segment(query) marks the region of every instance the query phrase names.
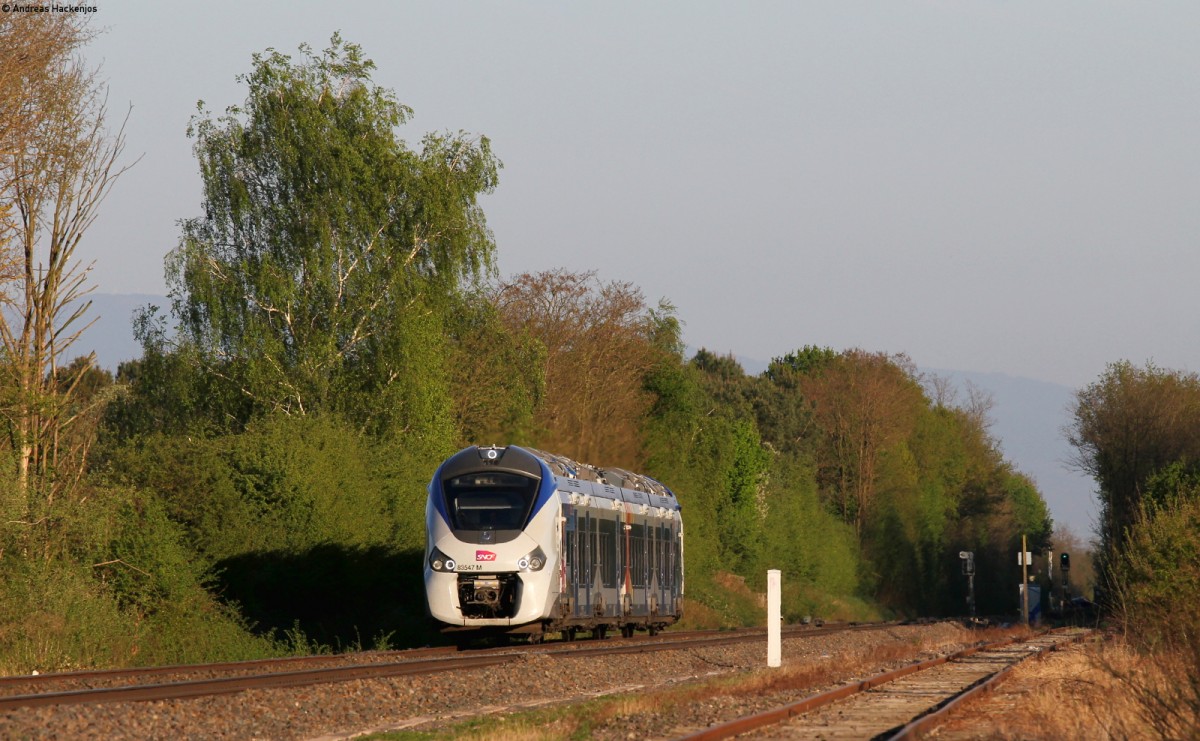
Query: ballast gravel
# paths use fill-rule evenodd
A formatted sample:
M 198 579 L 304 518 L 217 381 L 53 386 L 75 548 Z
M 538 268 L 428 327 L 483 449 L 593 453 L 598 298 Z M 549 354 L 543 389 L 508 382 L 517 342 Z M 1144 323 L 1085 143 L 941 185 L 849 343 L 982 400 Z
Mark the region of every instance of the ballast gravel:
M 718 676 L 765 670 L 766 640 L 761 641 L 721 646 L 697 646 L 641 654 L 577 657 L 529 652 L 506 664 L 425 676 L 370 679 L 293 688 L 262 690 L 184 700 L 20 709 L 0 715 L 0 738 L 16 739 L 347 739 L 368 733 L 395 730 L 453 730 L 454 724 L 483 715 L 500 719 L 515 712 L 545 706 L 580 702 L 604 695 L 638 694 Z M 627 714 L 592 729 L 593 737 L 611 739 L 671 738 L 749 713 L 762 711 L 876 672 L 961 649 L 973 640 L 970 632 L 950 622 L 786 638 L 783 643 L 783 669 L 821 668 L 825 686 L 806 687 L 769 695 L 724 695 L 664 709 Z M 888 655 L 856 675 L 842 664 L 847 656 L 884 655 Z

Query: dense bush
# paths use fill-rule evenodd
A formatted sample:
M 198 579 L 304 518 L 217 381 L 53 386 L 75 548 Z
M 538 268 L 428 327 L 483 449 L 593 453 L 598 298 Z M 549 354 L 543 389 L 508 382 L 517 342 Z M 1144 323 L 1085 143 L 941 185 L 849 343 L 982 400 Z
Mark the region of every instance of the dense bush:
M 0 593 L 0 662 L 9 673 L 66 670 L 97 666 L 147 665 L 188 661 L 250 658 L 278 653 L 282 648 L 275 640 L 252 637 L 241 615 L 205 588 L 210 582 L 204 560 L 190 547 L 184 529 L 170 519 L 156 497 L 126 488 L 92 490 L 79 500 L 59 508 L 59 515 L 50 531 L 29 530 L 8 540 L 11 547 L 0 561 L 0 581 L 6 586 Z
M 1113 567 L 1114 583 L 1117 588 L 1118 605 L 1134 639 L 1149 650 L 1200 649 L 1200 548 L 1200 498 L 1193 495 L 1145 505 L 1141 520 L 1130 529 L 1119 558 Z
M 1200 605 L 1200 489 L 1193 485 L 1161 499 L 1144 503 L 1139 521 L 1129 529 L 1118 558 L 1112 563 L 1110 584 L 1115 593 L 1113 600 L 1128 637 L 1150 669 L 1132 672 L 1111 664 L 1107 668 L 1130 689 L 1143 717 L 1160 738 L 1178 739 L 1195 738 L 1200 734 Z
M 94 576 L 88 566 L 67 562 L 6 556 L 0 563 L 0 580 L 5 586 L 0 592 L 0 670 L 5 674 L 19 674 L 132 664 L 138 660 L 138 641 L 141 631 L 135 619 L 120 609 L 117 601 Z
M 155 435 L 142 438 L 114 453 L 111 472 L 118 481 L 156 493 L 172 520 L 182 524 L 196 550 L 212 561 L 253 552 L 298 552 L 327 542 L 357 547 L 387 543 L 398 530 L 412 531 L 402 492 L 393 489 L 397 483 L 377 460 L 375 445 L 344 424 L 327 417 L 275 417 L 252 423 L 244 433 L 207 438 Z

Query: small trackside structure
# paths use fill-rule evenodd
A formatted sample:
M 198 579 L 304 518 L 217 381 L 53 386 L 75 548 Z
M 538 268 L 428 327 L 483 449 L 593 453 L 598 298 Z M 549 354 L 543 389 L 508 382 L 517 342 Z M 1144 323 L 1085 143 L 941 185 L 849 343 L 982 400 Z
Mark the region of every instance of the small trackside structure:
M 528 447 L 468 447 L 443 462 L 429 483 L 426 513 L 426 556 L 423 570 L 429 614 L 460 639 L 491 634 L 526 634 L 536 643 L 545 633 L 560 632 L 568 641 L 583 629 L 598 638 L 619 630 L 626 637 L 641 629 L 653 633 L 681 618 L 683 590 L 683 528 L 679 503 L 671 490 L 653 479 L 619 469 L 600 469 Z

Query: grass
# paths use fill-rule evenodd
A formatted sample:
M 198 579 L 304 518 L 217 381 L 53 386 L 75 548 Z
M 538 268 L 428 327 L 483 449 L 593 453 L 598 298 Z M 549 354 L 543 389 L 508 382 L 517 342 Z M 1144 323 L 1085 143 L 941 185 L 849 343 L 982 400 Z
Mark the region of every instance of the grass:
M 975 701 L 949 724 L 951 728 L 985 728 L 980 738 L 1064 739 L 1129 738 L 1158 738 L 1141 719 L 1137 701 L 1109 669 L 1119 667 L 1123 670 L 1135 670 L 1141 660 L 1124 646 L 1108 645 L 1059 652 L 1042 661 L 1029 661 L 1015 668 L 996 694 Z
M 1016 668 L 995 694 L 974 701 L 948 724 L 950 731 L 970 729 L 974 739 L 1045 739 L 1064 740 L 1109 738 L 1118 739 L 1194 739 L 1200 737 L 1200 716 L 1192 692 L 1196 679 L 1186 656 L 1175 653 L 1140 652 L 1120 638 L 1101 644 L 1086 644 L 1057 652 L 1040 661 L 1027 661 Z
M 754 590 L 741 576 L 719 571 L 706 581 L 696 580 L 689 584 L 689 597 L 684 598 L 684 612 L 677 628 L 685 630 L 714 630 L 765 624 L 766 606 L 766 593 Z M 791 583 L 784 585 L 781 607 L 785 621 L 790 623 L 799 622 L 804 618 L 817 618 L 827 621 L 867 621 L 882 620 L 884 616 L 877 607 L 860 598 L 832 596 L 811 588 Z

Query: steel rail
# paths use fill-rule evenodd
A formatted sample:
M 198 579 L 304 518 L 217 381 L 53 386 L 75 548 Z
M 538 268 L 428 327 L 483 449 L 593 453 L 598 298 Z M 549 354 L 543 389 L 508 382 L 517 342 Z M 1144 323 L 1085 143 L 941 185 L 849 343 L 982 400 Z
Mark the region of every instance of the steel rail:
M 251 671 L 265 667 L 297 664 L 346 662 L 364 654 L 317 654 L 303 656 L 281 657 L 203 664 L 185 664 L 109 669 L 93 669 L 64 672 L 0 676 L 0 689 L 11 686 L 33 686 L 58 682 L 117 679 L 127 677 L 238 671 Z M 677 642 L 691 640 L 708 640 L 720 631 L 668 631 L 655 636 L 638 636 L 631 638 L 617 639 L 622 644 L 640 645 L 647 643 Z M 822 626 L 788 626 L 784 628 L 785 637 L 815 636 L 837 631 L 889 626 L 896 623 L 832 623 Z M 370 652 L 365 654 L 398 659 L 415 659 L 419 657 L 461 653 L 460 649 L 449 646 Z M 544 651 L 577 650 L 589 646 L 589 639 L 579 639 L 575 641 L 562 641 L 545 644 L 530 644 L 527 649 Z M 765 628 L 747 628 L 723 635 L 758 635 L 764 633 Z M 473 652 L 501 653 L 511 652 L 514 647 L 493 647 L 482 649 L 469 649 Z
M 657 651 L 727 645 L 765 639 L 766 628 L 752 628 L 733 632 L 710 631 L 677 637 L 668 635 L 665 640 L 663 635 L 653 638 L 645 637 L 641 641 L 625 639 L 612 644 L 596 643 L 586 640 L 567 643 L 544 645 L 531 649 L 565 655 L 615 655 L 644 653 Z M 898 624 L 893 622 L 883 623 L 839 624 L 813 628 L 809 627 L 785 632 L 783 637 L 790 639 L 814 637 L 842 632 L 884 629 Z
M 708 636 L 686 635 L 678 640 L 667 640 L 619 641 L 589 645 L 587 641 L 531 646 L 517 652 L 509 648 L 474 651 L 448 658 L 362 664 L 259 674 L 249 674 L 154 684 L 143 684 L 67 690 L 0 697 L 0 711 L 22 707 L 127 702 L 186 698 L 239 692 L 249 689 L 274 688 L 406 675 L 425 674 L 503 664 L 530 653 L 546 653 L 564 658 L 644 653 L 716 646 L 762 639 L 764 630 L 752 629 L 734 634 L 709 632 Z M 104 671 L 89 671 L 6 678 L 9 684 L 52 680 L 67 681 L 147 674 L 175 673 L 179 674 L 248 669 L 275 663 L 310 660 L 335 660 L 340 657 L 288 657 L 281 660 L 270 659 L 207 665 L 185 665 Z M 845 624 L 798 630 L 787 637 L 813 637 L 841 631 L 880 629 L 894 624 Z
M 463 656 L 449 660 L 426 660 L 397 663 L 372 664 L 302 670 L 261 675 L 247 675 L 159 684 L 97 688 L 11 696 L 0 698 L 0 711 L 24 707 L 177 699 L 239 692 L 250 689 L 275 688 L 427 673 L 443 670 L 475 668 L 506 663 L 515 659 L 514 655 Z
M 0 688 L 16 685 L 36 685 L 60 682 L 176 674 L 195 674 L 209 672 L 250 671 L 272 666 L 285 666 L 294 664 L 343 662 L 353 658 L 355 654 L 318 654 L 303 656 L 281 657 L 206 664 L 181 664 L 141 667 L 129 667 L 114 669 L 96 669 L 21 675 L 0 676 Z M 436 647 L 380 652 L 368 652 L 368 655 L 414 658 L 456 652 L 453 647 Z

